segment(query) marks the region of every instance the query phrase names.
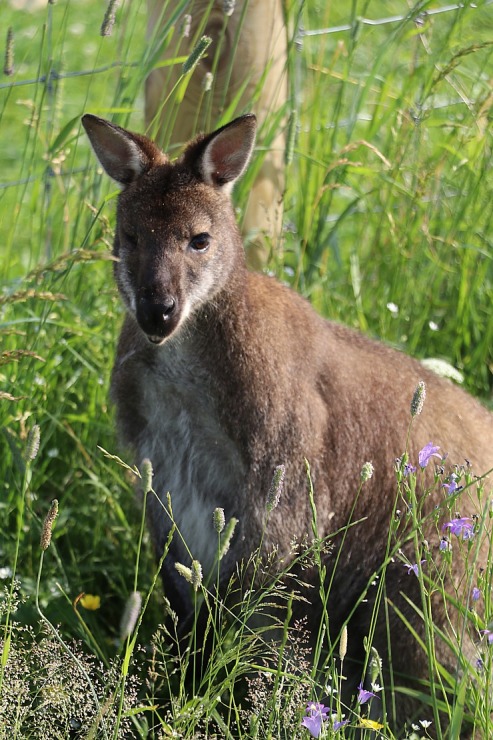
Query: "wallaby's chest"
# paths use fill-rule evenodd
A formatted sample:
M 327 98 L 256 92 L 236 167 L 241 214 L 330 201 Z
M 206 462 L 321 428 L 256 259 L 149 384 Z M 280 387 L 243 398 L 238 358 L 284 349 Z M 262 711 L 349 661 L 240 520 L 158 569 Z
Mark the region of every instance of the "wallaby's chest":
M 229 436 L 217 413 L 218 400 L 213 393 L 210 380 L 203 368 L 196 364 L 184 348 L 165 351 L 160 351 L 153 365 L 142 369 L 143 379 L 140 403 L 140 412 L 145 422 L 136 442 L 139 458 L 150 457 L 154 471 L 154 489 L 164 502 L 169 491 L 171 497 L 174 519 L 193 557 L 199 560 L 206 572 L 212 566 L 216 552 L 217 535 L 213 528 L 212 517 L 215 507 L 224 508 L 226 519 L 239 514 L 245 475 L 245 467 L 236 444 Z M 162 528 L 169 528 L 169 519 L 154 507 L 155 514 L 151 526 L 159 541 L 162 537 Z M 180 545 L 183 557 L 188 558 L 184 546 Z

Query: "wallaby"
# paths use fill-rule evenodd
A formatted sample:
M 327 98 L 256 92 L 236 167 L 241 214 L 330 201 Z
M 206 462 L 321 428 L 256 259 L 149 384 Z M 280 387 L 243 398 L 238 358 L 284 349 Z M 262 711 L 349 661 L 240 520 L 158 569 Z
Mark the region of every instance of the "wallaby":
M 246 114 L 216 131 L 193 140 L 174 163 L 151 141 L 90 114 L 82 121 L 97 156 L 109 176 L 124 186 L 118 200 L 114 249 L 116 282 L 127 309 L 110 386 L 120 432 L 138 464 L 146 457 L 153 461 L 154 487 L 164 502 L 170 491 L 174 517 L 192 553 L 206 572 L 213 564 L 218 540 L 212 528 L 212 513 L 217 506 L 240 521 L 230 549 L 221 566 L 225 581 L 258 545 L 266 519 L 266 497 L 276 465 L 286 465 L 283 494 L 267 520 L 263 549 L 278 548 L 280 556 L 289 559 L 292 540 L 312 537 L 312 515 L 306 466 L 309 462 L 321 539 L 344 527 L 349 520 L 363 463 L 372 461 L 375 472 L 357 500 L 350 527 L 334 573 L 328 606 L 330 624 L 335 636 L 349 617 L 348 659 L 353 658 L 362 676 L 363 636 L 367 634 L 372 607 L 371 594 L 351 613 L 383 559 L 396 495 L 395 459 L 404 452 L 410 419 L 410 402 L 419 381 L 424 380 L 428 392 L 422 413 L 414 419 L 408 459 L 416 464 L 418 451 L 431 441 L 454 463 L 470 460 L 475 472 L 482 475 L 493 467 L 493 416 L 465 392 L 398 351 L 320 317 L 303 298 L 271 277 L 248 271 L 230 197 L 233 185 L 248 165 L 255 141 L 256 118 Z M 391 658 L 393 671 L 417 678 L 427 677 L 427 657 L 394 608 L 422 635 L 423 627 L 411 603 L 421 606 L 417 579 L 398 561 L 387 567 L 386 590 L 393 650 L 390 657 L 383 619 L 373 640 L 386 666 Z M 193 608 L 187 583 L 174 572 L 173 560 L 189 564 L 188 554 L 176 535 L 165 562 L 164 589 L 179 617 L 185 619 Z M 148 517 L 156 553 L 162 553 L 171 526 L 158 501 L 150 499 Z M 317 588 L 304 594 L 307 601 L 301 603 L 314 633 L 320 607 Z M 481 515 L 483 502 L 466 494 L 454 503 L 461 516 Z M 443 511 L 427 545 L 438 556 L 439 528 L 451 516 Z M 448 631 L 443 608 L 436 596 L 435 626 Z M 440 492 L 424 504 L 429 513 L 444 500 Z M 436 646 L 438 659 L 451 663 L 443 643 Z M 331 555 L 326 564 L 330 576 Z

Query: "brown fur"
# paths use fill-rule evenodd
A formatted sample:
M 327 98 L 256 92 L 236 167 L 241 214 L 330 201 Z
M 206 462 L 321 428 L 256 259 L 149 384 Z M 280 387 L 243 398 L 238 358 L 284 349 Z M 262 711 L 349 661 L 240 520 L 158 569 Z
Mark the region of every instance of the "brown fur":
M 177 164 L 171 164 L 149 143 L 90 115 L 83 121 L 98 156 L 112 177 L 143 157 L 119 198 L 115 251 L 120 260 L 115 272 L 128 312 L 120 339 L 112 382 L 120 432 L 139 463 L 144 455 L 152 456 L 158 494 L 178 502 L 178 525 L 187 528 L 195 515 L 199 527 L 205 528 L 200 506 L 210 513 L 218 506 L 239 519 L 239 530 L 222 571 L 226 580 L 240 560 L 256 549 L 265 520 L 265 502 L 275 465 L 286 464 L 285 487 L 280 501 L 269 517 L 263 548 L 279 547 L 279 555 L 289 557 L 291 538 L 311 537 L 311 518 L 305 460 L 310 463 L 321 538 L 326 537 L 348 523 L 364 462 L 372 461 L 376 472 L 359 497 L 352 521 L 364 520 L 350 529 L 336 569 L 328 609 L 335 636 L 383 560 L 396 492 L 394 460 L 403 453 L 410 420 L 410 401 L 420 379 L 426 381 L 427 395 L 423 411 L 414 421 L 409 454 L 416 465 L 418 451 L 432 440 L 453 464 L 469 460 L 478 475 L 493 468 L 493 416 L 462 390 L 430 372 L 416 360 L 317 315 L 307 301 L 268 276 L 247 272 L 228 191 L 247 163 L 253 142 L 254 120 L 250 115 L 192 143 Z M 417 678 L 426 677 L 426 660 L 415 640 L 391 609 L 392 669 Z M 401 592 L 419 604 L 418 580 L 397 562 L 387 568 L 386 594 L 421 634 L 422 626 Z M 362 638 L 367 633 L 373 604 L 370 596 L 349 621 L 349 658 L 363 658 Z M 210 286 L 205 297 L 200 299 L 181 324 L 159 314 L 159 308 L 172 295 L 180 311 L 188 294 L 203 280 Z M 142 286 L 153 287 L 143 303 L 158 307 L 155 332 L 143 327 L 128 297 L 128 283 L 138 296 Z M 173 606 L 183 618 L 190 609 L 189 597 L 170 567 L 164 577 L 164 589 L 174 597 Z M 157 503 L 151 504 L 149 523 L 157 551 L 161 551 L 170 526 Z M 481 506 L 468 495 L 457 501 L 461 516 L 481 514 Z M 208 250 L 198 254 L 190 247 L 192 236 L 205 231 L 212 236 Z M 304 604 L 313 632 L 320 607 L 316 590 L 307 593 L 313 605 Z M 389 660 L 385 630 L 381 624 L 373 641 L 385 662 Z M 443 606 L 436 602 L 434 624 L 447 630 Z M 445 646 L 437 644 L 437 656 L 452 668 Z M 426 503 L 427 512 L 444 499 L 440 492 Z M 436 552 L 438 537 L 430 527 L 430 547 Z M 186 554 L 178 543 L 173 555 L 182 561 Z M 137 243 L 124 246 L 130 230 Z M 158 346 L 147 337 L 160 332 Z M 194 555 L 194 541 L 188 543 Z

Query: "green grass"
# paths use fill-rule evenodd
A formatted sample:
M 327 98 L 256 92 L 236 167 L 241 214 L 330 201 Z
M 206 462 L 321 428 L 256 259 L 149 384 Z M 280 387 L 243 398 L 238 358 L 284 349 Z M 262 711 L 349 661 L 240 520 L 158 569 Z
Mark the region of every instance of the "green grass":
M 197 697 L 186 697 L 180 679 L 183 665 L 167 653 L 172 637 L 162 629 L 163 603 L 159 585 L 153 585 L 156 566 L 145 532 L 140 546 L 141 512 L 133 491 L 133 474 L 101 451 L 119 454 L 108 396 L 108 383 L 122 311 L 112 280 L 111 249 L 116 187 L 100 176 L 79 123 L 82 113 L 90 111 L 143 131 L 143 81 L 155 62 L 161 38 L 145 43 L 145 2 L 123 3 L 110 37 L 98 35 L 105 11 L 100 2 L 83 3 L 59 2 L 31 14 L 2 6 L 2 29 L 14 32 L 14 75 L 0 80 L 0 414 L 0 509 L 4 533 L 0 541 L 0 573 L 6 589 L 2 616 L 4 644 L 0 715 L 8 718 L 0 737 L 67 737 L 70 717 L 95 736 L 145 737 L 152 725 L 169 737 L 212 736 L 227 737 L 227 726 L 238 737 L 308 737 L 300 723 L 307 701 L 324 694 L 319 675 L 292 676 L 293 650 L 299 649 L 298 662 L 304 660 L 302 641 L 286 630 L 278 654 L 267 650 L 262 635 L 241 629 L 241 641 L 230 632 L 217 637 L 218 651 Z M 493 386 L 493 243 L 492 98 L 491 91 L 493 5 L 482 2 L 437 15 L 417 16 L 438 6 L 423 1 L 414 11 L 399 1 L 328 3 L 287 3 L 292 40 L 289 61 L 292 85 L 283 249 L 267 267 L 308 297 L 321 313 L 357 327 L 421 358 L 441 358 L 462 372 L 466 387 L 491 405 Z M 479 727 L 490 729 L 487 671 L 458 687 L 449 676 L 456 697 L 448 707 L 452 730 L 461 723 L 462 699 Z M 120 640 L 120 620 L 128 597 L 136 590 L 150 597 L 135 639 Z M 39 539 L 44 518 L 54 497 L 60 502 L 52 543 L 40 562 Z M 26 439 L 35 424 L 40 425 L 41 443 L 36 459 L 25 461 Z M 352 30 L 298 39 L 299 23 L 307 30 L 349 25 Z M 326 664 L 334 686 L 342 680 L 335 644 Z M 82 592 L 101 596 L 101 608 L 91 612 L 75 601 Z M 406 20 L 369 27 L 357 19 L 406 15 Z M 240 208 L 251 185 L 255 164 L 236 190 Z M 488 620 L 491 568 L 489 562 L 481 587 Z M 342 711 L 336 700 L 334 708 L 356 725 L 355 705 Z M 396 550 L 399 535 L 389 531 L 389 559 Z M 259 597 L 266 603 L 279 586 L 272 582 Z M 425 614 L 429 586 L 420 572 Z M 435 707 L 444 702 L 440 687 L 436 689 Z M 16 585 L 10 579 L 17 550 Z M 254 680 L 244 678 L 257 665 Z M 13 684 L 12 664 L 20 672 Z M 174 702 L 162 702 L 172 690 Z

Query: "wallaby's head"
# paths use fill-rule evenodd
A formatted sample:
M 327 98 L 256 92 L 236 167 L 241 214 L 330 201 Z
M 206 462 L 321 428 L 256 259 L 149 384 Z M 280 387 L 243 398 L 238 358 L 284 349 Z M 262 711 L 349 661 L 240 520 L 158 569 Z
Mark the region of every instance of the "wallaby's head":
M 162 344 L 201 306 L 209 301 L 228 284 L 232 272 L 243 260 L 242 246 L 230 198 L 233 185 L 246 168 L 255 143 L 256 120 L 254 115 L 245 115 L 209 135 L 200 137 L 191 143 L 176 162 L 170 162 L 165 154 L 149 139 L 125 130 L 96 116 L 87 114 L 81 119 L 97 156 L 107 174 L 123 186 L 118 202 L 114 252 L 117 258 L 115 273 L 118 286 L 127 307 L 151 343 Z

